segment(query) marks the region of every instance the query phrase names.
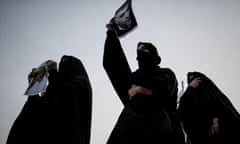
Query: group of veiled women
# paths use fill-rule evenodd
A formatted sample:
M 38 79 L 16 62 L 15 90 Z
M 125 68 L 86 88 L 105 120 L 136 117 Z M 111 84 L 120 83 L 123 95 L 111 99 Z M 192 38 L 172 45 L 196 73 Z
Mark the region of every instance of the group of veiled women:
M 160 67 L 161 58 L 158 53 L 156 48 L 152 43 L 146 42 L 139 42 L 137 46 L 137 55 L 138 69 L 132 72 L 129 66 L 118 36 L 115 31 L 112 21 L 107 26 L 107 36 L 105 42 L 103 60 L 103 66 L 116 92 L 124 107 L 106 143 L 109 144 L 206 144 L 240 144 L 239 140 L 240 118 L 239 114 L 230 101 L 207 76 L 199 72 L 188 72 L 188 87 L 180 99 L 179 105 L 177 108 L 178 88 L 178 83 L 175 74 L 171 69 Z M 46 70 L 49 73 L 47 90 L 44 94 L 40 95 L 29 96 L 21 112 L 14 122 L 8 135 L 7 144 L 90 144 L 92 104 L 92 90 L 88 75 L 81 61 L 76 57 L 64 55 L 61 60 L 57 71 L 57 63 L 51 60 L 46 62 L 46 67 L 30 72 L 29 78 L 33 77 Z

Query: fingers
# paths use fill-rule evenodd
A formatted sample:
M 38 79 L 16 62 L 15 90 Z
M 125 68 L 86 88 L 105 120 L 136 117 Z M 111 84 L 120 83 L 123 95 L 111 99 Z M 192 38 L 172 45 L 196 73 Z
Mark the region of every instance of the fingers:
M 199 77 L 194 79 L 190 82 L 190 86 L 194 88 L 197 88 L 202 81 Z
M 109 30 L 114 30 L 114 28 L 113 23 L 114 25 L 113 20 L 112 18 L 107 25 L 106 23 L 106 28 Z
M 112 24 L 107 24 L 106 27 L 107 29 L 113 31 L 114 29 Z
M 201 78 L 198 77 L 192 80 L 193 81 L 197 82 L 195 83 L 200 83 L 201 82 Z
M 210 130 L 209 135 L 214 135 L 218 134 L 219 130 L 219 127 L 211 127 Z
M 32 68 L 32 70 L 28 75 L 28 81 L 30 82 L 35 76 L 35 71 L 38 69 L 36 68 Z
M 218 118 L 213 118 L 213 122 L 211 127 L 209 131 L 209 135 L 217 135 L 215 134 L 219 133 L 219 127 Z
M 45 74 L 45 70 L 44 67 L 39 67 L 41 68 L 33 68 L 32 70 L 28 75 L 28 81 L 31 82 L 37 81 L 42 79 L 43 75 Z
M 52 60 L 48 60 L 45 62 L 48 70 L 55 69 L 57 69 L 57 62 L 56 62 Z
M 131 97 L 135 95 L 136 93 L 136 88 L 137 86 L 133 84 L 132 86 L 128 91 L 129 96 Z

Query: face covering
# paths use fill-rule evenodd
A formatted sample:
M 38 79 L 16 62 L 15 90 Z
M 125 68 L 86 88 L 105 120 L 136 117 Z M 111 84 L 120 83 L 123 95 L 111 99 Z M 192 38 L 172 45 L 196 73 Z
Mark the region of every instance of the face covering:
M 138 47 L 141 45 L 142 45 L 140 49 L 138 48 L 137 50 L 137 60 L 140 68 L 147 68 L 155 66 L 159 64 L 160 64 L 161 59 L 157 52 L 157 50 L 155 46 L 154 46 L 150 43 L 146 43 L 140 42 L 139 44 L 138 42 Z

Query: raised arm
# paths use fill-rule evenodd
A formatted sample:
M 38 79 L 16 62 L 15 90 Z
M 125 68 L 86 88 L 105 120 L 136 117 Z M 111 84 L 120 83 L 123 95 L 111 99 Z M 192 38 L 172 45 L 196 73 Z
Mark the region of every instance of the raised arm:
M 131 72 L 130 68 L 123 50 L 118 37 L 116 33 L 111 25 L 113 23 L 111 23 L 107 25 L 108 30 L 107 31 L 107 36 L 105 42 L 104 49 L 103 62 L 103 66 L 115 90 L 124 105 L 129 101 L 128 91 L 131 87 L 131 79 L 130 81 Z

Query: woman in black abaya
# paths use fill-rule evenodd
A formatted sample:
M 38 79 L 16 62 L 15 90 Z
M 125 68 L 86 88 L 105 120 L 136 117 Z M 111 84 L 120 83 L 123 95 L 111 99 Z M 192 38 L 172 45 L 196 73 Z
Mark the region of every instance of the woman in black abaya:
M 231 102 L 226 95 L 222 93 L 220 89 L 215 85 L 213 81 L 208 78 L 207 76 L 202 73 L 198 72 L 189 72 L 187 76 L 189 85 L 188 87 L 180 99 L 180 102 L 178 110 L 184 126 L 184 128 L 189 138 L 193 144 L 231 144 L 240 143 L 239 139 L 240 133 L 239 135 L 240 123 L 240 116 L 238 112 L 234 107 Z
M 137 46 L 137 59 L 139 67 L 136 71 L 132 72 L 130 69 L 122 48 L 117 34 L 113 26 L 113 22 L 107 25 L 108 28 L 104 51 L 103 64 L 111 82 L 124 106 L 124 107 L 112 132 L 106 144 L 154 144 L 152 143 L 161 144 L 184 144 L 184 137 L 181 125 L 176 113 L 177 87 L 177 80 L 173 71 L 168 68 L 163 68 L 159 66 L 161 59 L 155 46 L 148 42 L 139 42 Z
M 59 65 L 59 69 L 57 72 L 57 63 L 51 60 L 47 61 L 45 69 L 39 69 L 30 73 L 30 77 L 40 73 L 44 70 L 49 72 L 49 83 L 47 87 L 46 93 L 42 96 L 37 95 L 33 96 L 29 96 L 27 101 L 24 106 L 20 114 L 14 122 L 7 139 L 7 144 L 69 144 L 89 144 L 90 142 L 91 123 L 92 101 L 92 91 L 89 79 L 86 71 L 82 62 L 78 59 L 72 56 L 68 56 L 64 55 L 61 59 Z

